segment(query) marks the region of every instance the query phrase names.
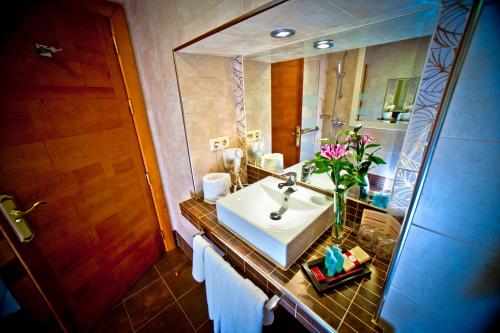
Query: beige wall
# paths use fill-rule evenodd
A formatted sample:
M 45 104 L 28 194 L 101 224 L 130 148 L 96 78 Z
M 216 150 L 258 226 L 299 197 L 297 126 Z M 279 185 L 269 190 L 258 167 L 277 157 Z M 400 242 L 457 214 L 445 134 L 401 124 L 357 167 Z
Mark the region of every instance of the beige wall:
M 339 117 L 346 125 L 349 121 L 349 118 L 354 89 L 355 74 L 358 56 L 358 49 L 348 50 L 344 58 L 344 52 L 339 52 L 328 54 L 328 63 L 325 98 L 324 108 L 322 114 L 331 116 L 323 118 L 323 137 L 329 137 L 330 121 Z M 345 72 L 342 85 L 342 93 L 343 97 L 337 100 L 336 109 L 332 116 L 335 96 L 337 85 L 337 68 L 336 61 L 338 60 L 343 61 L 343 72 Z
M 337 87 L 337 69 L 336 60 L 343 60 L 343 70 L 345 74 L 342 85 L 342 95 L 344 96 L 337 101 L 336 110 L 333 115 L 333 119 L 338 117 L 346 124 L 341 129 L 347 129 L 351 111 L 357 62 L 359 50 L 348 50 L 344 60 L 344 52 L 339 52 L 328 55 L 328 63 L 325 107 L 322 114 L 332 115 L 334 100 Z M 393 130 L 366 128 L 362 132 L 368 132 L 374 136 L 375 142 L 382 145 L 382 150 L 377 154 L 385 160 L 388 164 L 379 166 L 369 172 L 389 178 L 394 178 L 395 171 L 402 147 L 406 131 L 402 130 Z M 323 137 L 328 137 L 329 133 L 330 123 L 332 117 L 323 118 Z M 372 89 L 382 89 L 385 94 L 386 80 L 381 87 L 372 87 Z M 370 66 L 370 71 L 380 71 L 375 66 Z M 383 102 L 383 96 L 380 105 L 381 109 Z M 413 68 L 413 60 L 411 59 L 411 65 Z M 383 53 L 378 55 L 383 57 Z
M 264 143 L 264 153 L 271 153 L 272 149 L 271 132 L 272 134 L 271 121 L 271 63 L 244 60 L 243 64 L 244 72 L 245 107 L 247 123 L 247 130 L 253 130 L 260 129 Z
M 194 230 L 188 223 L 183 223 L 178 203 L 190 197 L 190 191 L 194 190 L 179 97 L 173 60 L 172 49 L 198 36 L 269 1 L 267 0 L 162 0 L 125 0 L 124 4 L 147 108 L 148 115 L 163 183 L 173 227 L 189 241 Z
M 430 37 L 422 37 L 402 41 L 369 47 L 366 49 L 365 62 L 368 66 L 366 78 L 366 92 L 363 99 L 364 103 L 360 111 L 364 116 L 364 121 L 375 121 L 381 117 L 388 80 L 396 78 L 403 78 L 420 77 L 422 72 L 430 41 Z
M 209 139 L 224 136 L 230 136 L 231 147 L 236 147 L 238 141 L 235 126 L 235 109 L 232 70 L 232 58 L 202 55 L 195 55 L 183 53 L 176 53 L 175 58 L 184 116 L 186 132 L 196 193 L 202 194 L 202 177 L 211 172 L 223 172 L 222 156 L 221 152 L 211 152 L 209 146 Z

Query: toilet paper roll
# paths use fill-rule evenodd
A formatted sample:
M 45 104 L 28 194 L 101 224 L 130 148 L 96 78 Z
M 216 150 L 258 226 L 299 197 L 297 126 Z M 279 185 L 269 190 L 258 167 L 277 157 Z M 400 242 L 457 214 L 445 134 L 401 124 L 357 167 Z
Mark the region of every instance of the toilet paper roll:
M 268 171 L 276 173 L 282 173 L 284 164 L 283 159 L 283 154 L 279 153 L 273 153 L 271 154 L 264 154 L 261 159 L 261 168 L 262 168 Z
M 204 201 L 211 204 L 214 204 L 216 200 L 225 196 L 230 192 L 231 179 L 229 173 L 211 173 L 206 175 L 202 177 L 202 182 L 204 197 Z

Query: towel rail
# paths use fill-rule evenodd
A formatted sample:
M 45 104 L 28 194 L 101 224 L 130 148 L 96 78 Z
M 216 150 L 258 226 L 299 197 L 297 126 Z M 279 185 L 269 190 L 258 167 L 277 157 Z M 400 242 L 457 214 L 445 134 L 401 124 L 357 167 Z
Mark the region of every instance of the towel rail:
M 277 295 L 273 295 L 270 300 L 266 302 L 265 306 L 266 310 L 270 311 L 271 312 L 276 309 L 281 298 L 281 297 Z M 193 235 L 193 238 L 197 236 L 202 236 L 202 237 L 206 234 L 205 231 L 201 231 Z

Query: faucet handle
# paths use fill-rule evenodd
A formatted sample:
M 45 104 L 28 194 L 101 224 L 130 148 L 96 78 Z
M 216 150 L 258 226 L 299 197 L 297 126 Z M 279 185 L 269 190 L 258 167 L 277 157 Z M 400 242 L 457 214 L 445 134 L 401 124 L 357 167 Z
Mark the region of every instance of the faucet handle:
M 297 173 L 295 172 L 288 172 L 286 173 L 281 175 L 281 176 L 288 177 L 288 181 L 291 182 L 293 182 L 295 185 L 297 177 Z

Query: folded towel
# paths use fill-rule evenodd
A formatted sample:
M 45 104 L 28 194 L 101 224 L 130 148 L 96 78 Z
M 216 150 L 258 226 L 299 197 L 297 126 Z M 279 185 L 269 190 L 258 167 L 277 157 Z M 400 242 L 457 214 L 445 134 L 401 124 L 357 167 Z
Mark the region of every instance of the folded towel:
M 267 296 L 263 293 L 261 289 L 256 286 L 255 285 L 251 280 L 247 279 L 245 279 L 248 288 L 252 296 L 256 303 L 255 308 L 259 309 L 261 304 L 264 304 L 264 311 L 263 324 L 264 326 L 268 326 L 272 324 L 274 320 L 274 315 L 273 311 L 269 311 L 265 306 L 266 304 L 269 300 Z
M 211 246 L 205 239 L 205 238 L 200 235 L 196 235 L 193 240 L 193 252 L 192 269 L 192 273 L 193 277 L 196 281 L 201 282 L 205 280 L 204 253 L 207 247 Z
M 210 247 L 206 247 L 204 256 L 205 266 L 206 290 L 209 318 L 214 321 L 214 333 L 256 333 L 261 332 L 263 324 L 272 322 L 272 314 L 265 318 L 265 304 L 268 300 L 267 296 L 249 280 L 243 278 L 220 256 Z

